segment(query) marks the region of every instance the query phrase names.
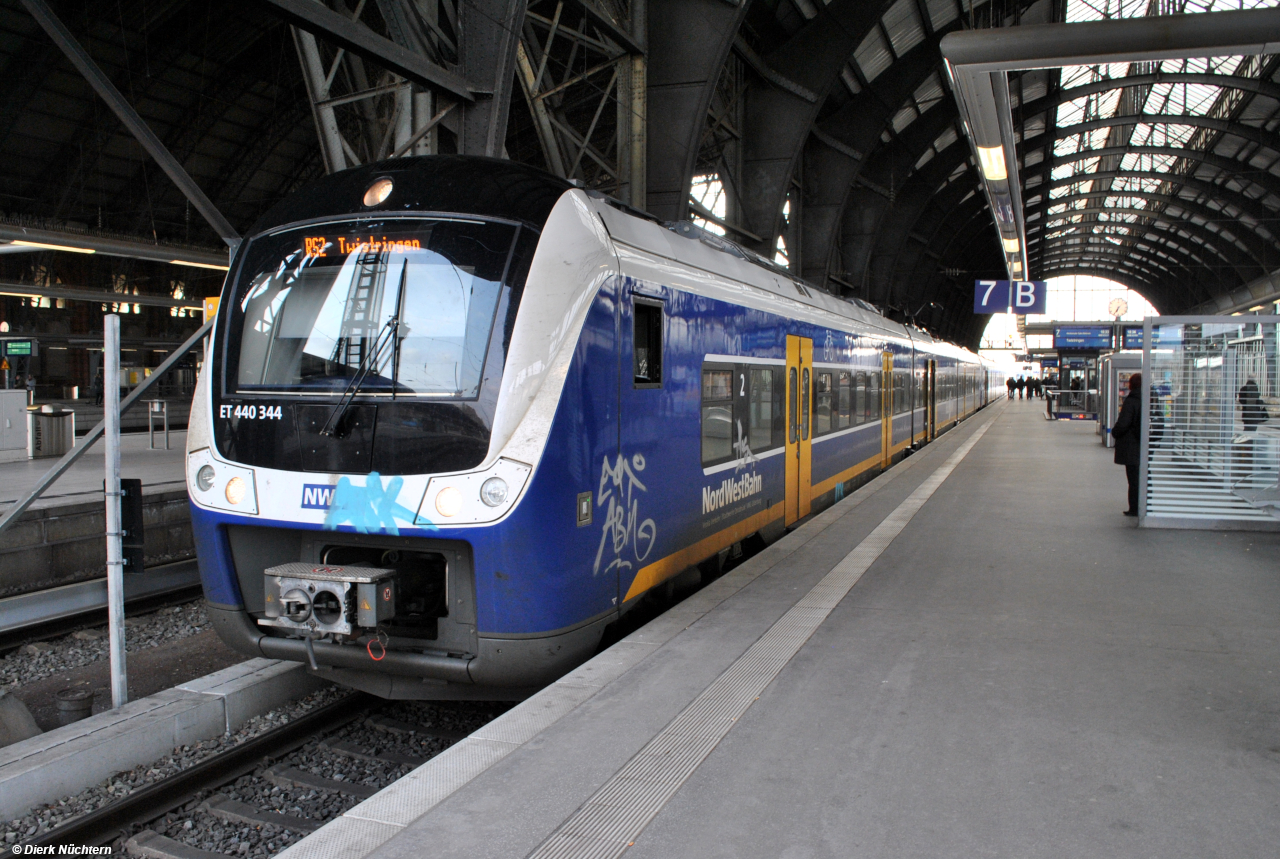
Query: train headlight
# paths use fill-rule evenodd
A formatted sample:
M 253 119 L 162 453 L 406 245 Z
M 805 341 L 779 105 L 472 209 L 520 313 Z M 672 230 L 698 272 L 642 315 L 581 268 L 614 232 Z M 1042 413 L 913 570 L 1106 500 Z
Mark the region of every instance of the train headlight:
M 235 505 L 239 505 L 244 501 L 246 493 L 246 482 L 240 476 L 235 476 L 230 479 L 227 484 L 225 490 L 225 496 L 228 503 Z
M 461 492 L 454 487 L 450 486 L 441 490 L 436 496 L 435 505 L 437 512 L 444 517 L 453 517 L 461 511 L 463 504 L 463 498 Z
M 480 497 L 484 504 L 490 507 L 497 507 L 504 503 L 508 496 L 508 485 L 501 477 L 495 476 L 484 481 L 480 489 Z
M 205 464 L 197 471 L 196 478 L 197 487 L 203 492 L 207 492 L 213 488 L 216 476 L 215 471 L 212 466 Z
M 386 200 L 393 188 L 393 180 L 387 177 L 382 177 L 371 184 L 364 194 L 363 201 L 364 206 L 371 207 L 379 204 Z

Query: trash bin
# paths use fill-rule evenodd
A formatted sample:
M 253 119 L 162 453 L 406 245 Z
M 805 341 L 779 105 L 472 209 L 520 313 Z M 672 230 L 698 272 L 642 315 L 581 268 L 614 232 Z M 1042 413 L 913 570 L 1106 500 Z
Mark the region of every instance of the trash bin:
M 55 404 L 48 404 L 28 410 L 28 459 L 61 456 L 74 446 L 75 433 L 74 412 Z

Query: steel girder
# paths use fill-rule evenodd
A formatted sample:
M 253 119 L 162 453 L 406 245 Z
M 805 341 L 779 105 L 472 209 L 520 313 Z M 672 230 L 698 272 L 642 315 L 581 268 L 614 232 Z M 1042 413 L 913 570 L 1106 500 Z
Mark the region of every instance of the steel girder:
M 1091 235 L 1080 237 L 1073 237 L 1045 247 L 1036 258 L 1042 265 L 1074 253 L 1108 255 L 1129 260 L 1142 259 L 1164 272 L 1167 278 L 1166 283 L 1191 283 L 1197 271 L 1214 271 L 1213 265 L 1182 247 L 1145 239 L 1118 245 L 1107 241 L 1105 236 Z
M 791 88 L 780 87 L 768 80 L 752 79 L 745 94 L 746 123 L 743 132 L 743 165 L 739 203 L 746 228 L 765 239 L 752 249 L 772 255 L 774 239 L 781 227 L 782 211 L 804 144 L 827 94 L 851 55 L 891 4 L 890 0 L 834 0 L 828 5 L 818 7 L 818 13 L 783 45 L 761 58 L 776 74 L 797 84 Z
M 865 233 L 869 237 L 862 247 L 849 247 L 847 240 L 842 251 L 848 269 L 874 302 L 884 302 L 891 287 L 881 268 L 873 268 L 873 259 L 886 252 L 883 246 L 886 229 L 896 229 L 903 219 L 915 219 L 906 213 L 908 208 L 904 201 L 910 201 L 909 209 L 914 215 L 921 194 L 928 194 L 942 187 L 946 178 L 969 156 L 962 146 L 950 146 L 917 171 L 914 166 L 920 155 L 944 130 L 956 121 L 956 113 L 952 105 L 944 101 L 933 107 L 906 128 L 896 143 L 883 146 L 870 161 L 864 171 L 865 177 L 883 186 L 887 184 L 895 199 L 887 200 L 879 194 L 875 205 L 864 214 L 863 224 L 871 228 Z M 894 187 L 897 175 L 906 177 L 900 195 Z M 853 270 L 849 264 L 852 259 L 861 267 Z M 874 217 L 874 225 L 865 219 Z M 846 219 L 852 213 L 846 210 Z
M 1280 85 L 1270 80 L 1229 75 L 1162 71 L 1153 73 L 1128 75 L 1123 77 L 1106 79 L 1059 90 L 1050 95 L 1027 103 L 1022 109 L 1023 120 L 1045 113 L 1064 103 L 1089 95 L 1121 89 L 1170 83 L 1182 83 L 1199 84 L 1246 91 L 1258 95 L 1263 95 L 1280 101 Z
M 1262 224 L 1272 221 L 1272 215 L 1262 204 L 1239 193 L 1210 182 L 1198 179 L 1192 176 L 1177 176 L 1176 181 L 1183 186 L 1217 199 L 1253 220 L 1259 226 L 1253 229 L 1258 232 Z M 1105 180 L 1119 178 L 1149 179 L 1161 182 L 1173 181 L 1169 174 L 1147 171 L 1117 170 L 1090 174 L 1086 181 Z M 1065 177 L 1038 186 L 1047 190 L 1077 184 L 1083 180 L 1079 177 Z M 1028 214 L 1034 211 L 1044 211 L 1068 197 L 1054 198 L 1044 196 L 1039 204 L 1027 207 Z M 1125 196 L 1126 191 L 1113 189 L 1107 190 L 1105 196 Z M 1214 211 L 1219 215 L 1226 215 L 1222 210 L 1213 210 L 1210 206 L 1209 211 Z M 1261 237 L 1274 241 L 1274 235 Z M 1174 196 L 1173 201 L 1184 199 Z M 1186 206 L 1192 201 L 1185 201 Z M 1086 195 L 1069 195 L 1077 197 Z
M 1280 178 L 1269 172 L 1260 170 L 1247 163 L 1210 152 L 1173 147 L 1143 146 L 1109 147 L 1084 151 L 1069 156 L 1057 157 L 1048 162 L 1043 161 L 1022 171 L 1028 180 L 1040 176 L 1041 182 L 1036 185 L 1024 184 L 1024 191 L 1028 196 L 1033 195 L 1043 182 L 1043 177 L 1056 167 L 1098 157 L 1102 158 L 1130 153 L 1156 155 L 1170 155 L 1195 160 L 1234 176 L 1243 176 L 1244 180 L 1258 186 L 1268 193 L 1280 197 Z M 1129 192 L 1115 192 L 1115 196 L 1122 196 Z M 1030 138 L 1029 143 L 1038 139 Z
M 1209 250 L 1231 265 L 1241 279 L 1246 282 L 1269 271 L 1258 259 L 1247 254 L 1231 241 L 1221 242 L 1222 236 L 1189 220 L 1172 217 L 1142 209 L 1118 208 L 1113 207 L 1105 210 L 1108 214 L 1124 214 L 1144 217 L 1149 223 L 1134 224 L 1118 221 L 1092 221 L 1090 227 L 1104 227 L 1109 226 L 1124 227 L 1134 230 L 1129 238 L 1141 238 L 1148 232 L 1156 232 L 1164 236 L 1184 229 L 1192 239 L 1199 238 L 1195 245 Z M 1049 217 L 1041 231 L 1047 236 L 1055 219 L 1064 218 L 1064 214 Z M 1157 229 L 1153 224 L 1164 224 L 1164 228 Z
M 746 14 L 749 3 L 730 4 L 720 0 L 649 0 L 647 118 L 647 201 L 649 211 L 665 221 L 687 219 L 689 194 L 712 94 Z
M 955 107 L 941 100 L 908 126 L 897 141 L 881 147 L 867 161 L 858 177 L 877 190 L 868 192 L 864 186 L 850 196 L 842 222 L 846 226 L 841 231 L 841 257 L 849 280 L 863 290 L 869 301 L 881 303 L 870 279 L 870 258 L 882 229 L 883 220 L 897 205 L 897 187 L 909 187 L 897 182 L 897 177 L 905 177 L 906 183 L 912 183 L 919 173 L 913 168 L 921 153 L 956 119 Z M 923 168 L 933 175 L 941 171 L 944 178 L 962 161 L 958 148 L 949 155 L 938 155 Z M 891 200 L 881 190 L 885 189 L 895 199 Z M 941 187 L 942 181 L 937 181 L 934 187 Z
M 821 285 L 826 285 L 840 222 L 856 179 L 866 162 L 867 156 L 880 142 L 880 136 L 905 101 L 928 77 L 939 69 L 941 59 L 935 42 L 925 41 L 903 56 L 888 73 L 883 74 L 850 102 L 816 124 L 816 132 L 809 135 L 804 148 L 804 203 L 801 214 L 803 229 L 802 276 Z

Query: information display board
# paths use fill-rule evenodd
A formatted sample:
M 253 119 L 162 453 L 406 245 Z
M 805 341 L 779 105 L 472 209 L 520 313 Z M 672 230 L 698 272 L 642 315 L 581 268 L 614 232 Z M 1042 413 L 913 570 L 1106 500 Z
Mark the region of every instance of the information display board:
M 1143 347 L 1143 329 L 1140 325 L 1135 327 L 1125 327 L 1123 330 L 1123 342 L 1122 349 L 1127 350 L 1141 350 Z
M 34 354 L 33 340 L 6 340 L 0 342 L 0 346 L 5 356 L 24 357 L 30 356 Z
M 1054 326 L 1054 349 L 1108 349 L 1112 347 L 1113 341 L 1112 329 L 1108 326 Z
M 1056 358 L 1041 358 L 1039 362 L 1042 369 L 1047 368 L 1057 368 L 1059 365 L 1059 360 Z

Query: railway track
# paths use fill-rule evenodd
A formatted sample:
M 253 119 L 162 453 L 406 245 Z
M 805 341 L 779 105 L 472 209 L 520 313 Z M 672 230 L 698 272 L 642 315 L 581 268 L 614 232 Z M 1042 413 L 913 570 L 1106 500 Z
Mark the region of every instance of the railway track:
M 477 702 L 463 704 L 385 701 L 362 693 L 354 693 L 133 792 L 124 797 L 25 841 L 28 845 L 58 849 L 63 845 L 113 846 L 113 853 L 148 859 L 217 859 L 221 857 L 270 857 L 414 769 L 505 710 L 508 704 Z
M 105 579 L 97 579 L 0 599 L 0 657 L 28 642 L 60 636 L 87 626 L 101 625 L 106 622 Z M 150 569 L 126 580 L 125 616 L 144 614 L 166 606 L 192 601 L 200 597 L 202 593 L 195 561 L 183 561 Z

